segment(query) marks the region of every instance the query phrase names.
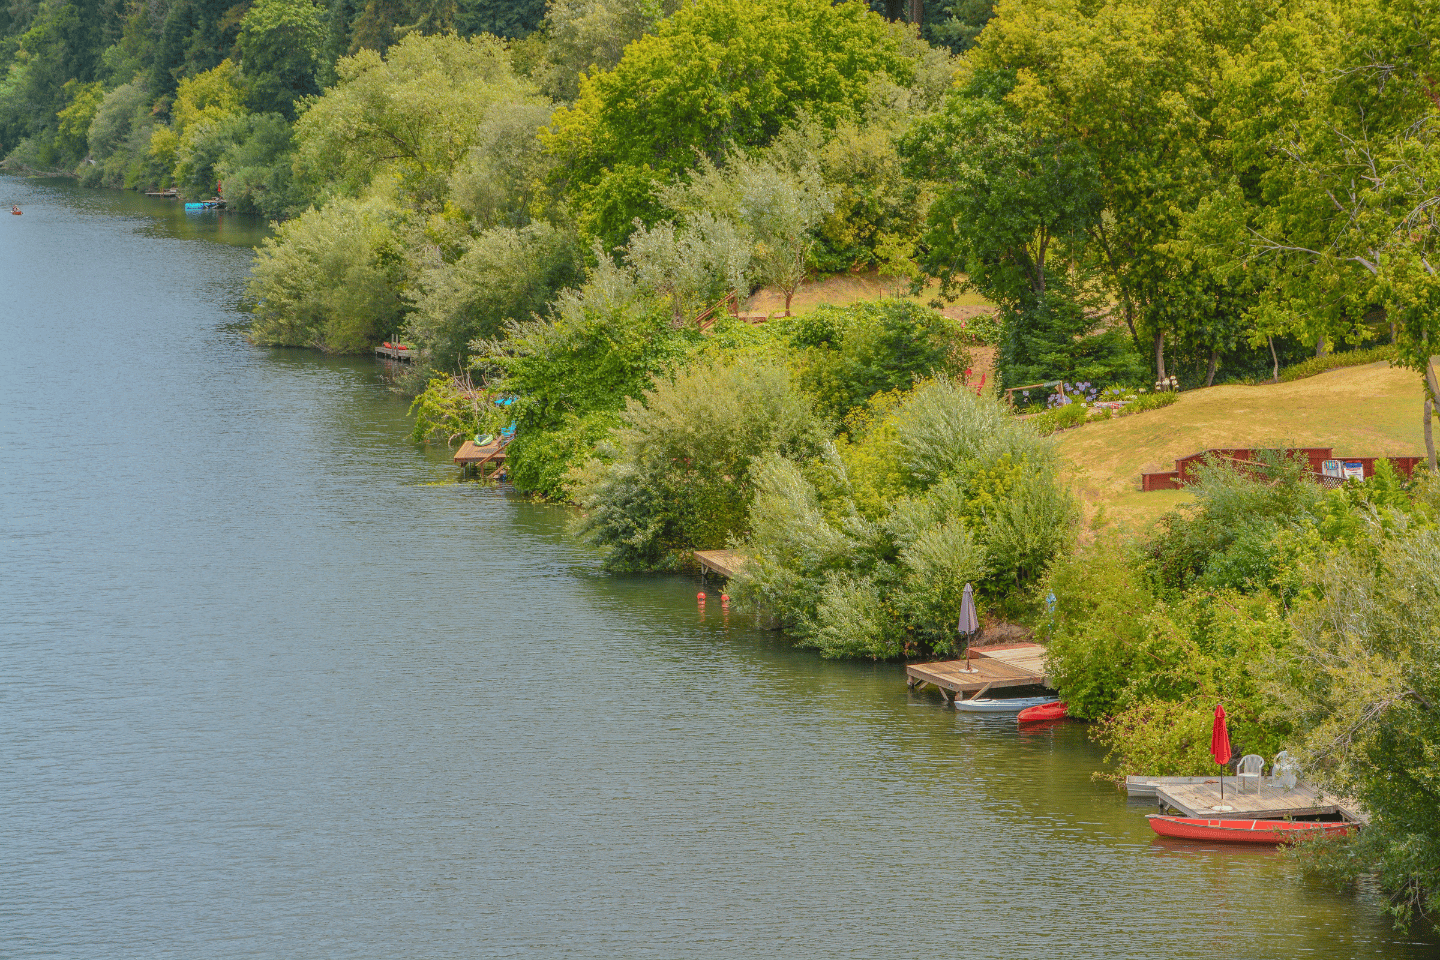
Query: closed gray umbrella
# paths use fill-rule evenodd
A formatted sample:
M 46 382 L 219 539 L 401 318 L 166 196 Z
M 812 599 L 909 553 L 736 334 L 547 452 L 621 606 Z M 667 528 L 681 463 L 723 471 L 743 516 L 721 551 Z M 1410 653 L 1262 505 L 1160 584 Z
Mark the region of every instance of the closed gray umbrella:
M 966 642 L 967 672 L 968 670 L 968 641 L 979 629 L 978 620 L 975 608 L 972 585 L 967 583 L 964 589 L 958 625 L 958 633 Z

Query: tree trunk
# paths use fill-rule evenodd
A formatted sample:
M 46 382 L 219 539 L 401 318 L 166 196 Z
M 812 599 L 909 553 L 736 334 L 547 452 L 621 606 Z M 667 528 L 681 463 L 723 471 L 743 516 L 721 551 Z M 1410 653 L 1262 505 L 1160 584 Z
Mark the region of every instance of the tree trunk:
M 1424 436 L 1429 468 L 1432 475 L 1437 474 L 1437 461 L 1432 429 L 1433 403 L 1427 384 L 1426 389 L 1426 399 L 1424 405 Z
M 1273 337 L 1267 334 L 1267 340 L 1272 357 L 1273 368 L 1272 377 L 1272 382 L 1278 382 L 1278 358 L 1273 343 Z
M 923 0 L 907 0 L 906 7 L 906 18 L 908 22 L 914 24 L 918 27 L 922 24 L 924 12 L 924 4 Z
M 1166 377 L 1164 362 L 1164 331 L 1156 331 L 1154 338 L 1155 362 L 1157 375 L 1157 382 L 1165 381 Z
M 1321 335 L 1317 340 L 1315 357 L 1319 358 L 1325 356 L 1327 351 L 1327 342 L 1325 336 Z
M 1141 343 L 1134 321 L 1134 313 L 1132 305 L 1128 298 L 1124 302 L 1124 316 L 1125 322 L 1131 334 L 1133 342 L 1138 354 L 1141 351 Z
M 1208 365 L 1206 380 L 1206 388 L 1213 386 L 1213 382 L 1216 370 L 1218 358 L 1218 350 L 1212 349 Z
M 785 317 L 791 317 L 791 302 L 796 289 L 794 288 L 785 288 Z

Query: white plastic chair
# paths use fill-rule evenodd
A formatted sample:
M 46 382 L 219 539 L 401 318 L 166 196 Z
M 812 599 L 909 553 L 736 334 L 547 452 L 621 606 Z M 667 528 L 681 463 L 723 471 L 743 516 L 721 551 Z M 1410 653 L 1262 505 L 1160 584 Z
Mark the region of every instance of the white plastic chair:
M 1259 755 L 1249 754 L 1242 757 L 1238 767 L 1239 792 L 1243 794 L 1248 793 L 1255 794 L 1259 792 L 1260 782 L 1265 766 L 1264 758 Z
M 1287 791 L 1295 788 L 1298 778 L 1298 765 L 1287 751 L 1281 751 L 1276 757 L 1272 769 L 1272 776 L 1283 791 Z

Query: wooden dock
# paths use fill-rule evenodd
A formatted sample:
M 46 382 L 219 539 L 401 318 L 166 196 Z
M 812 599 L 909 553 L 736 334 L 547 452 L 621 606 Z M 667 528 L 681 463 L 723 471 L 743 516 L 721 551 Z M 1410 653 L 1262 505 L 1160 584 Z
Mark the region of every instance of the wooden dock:
M 466 440 L 452 458 L 454 463 L 462 467 L 462 475 L 473 472 L 476 476 L 484 478 L 496 475 L 504 466 L 506 458 L 505 449 L 509 442 L 498 440 L 484 446 L 477 445 L 473 440 Z
M 969 649 L 968 659 L 908 665 L 906 669 L 909 689 L 919 690 L 928 685 L 936 686 L 948 700 L 977 698 L 992 689 L 1029 685 L 1049 686 L 1045 668 L 1045 646 L 1033 643 L 1021 643 Z
M 401 348 L 384 345 L 375 347 L 375 354 L 380 357 L 403 362 L 409 362 L 414 360 L 418 351 L 407 348 Z
M 695 551 L 694 556 L 701 569 L 702 580 L 708 575 L 712 574 L 723 579 L 729 579 L 736 573 L 745 562 L 746 558 L 742 555 L 730 550 L 716 550 L 712 551 Z
M 1279 819 L 1298 817 L 1340 816 L 1349 821 L 1364 822 L 1368 819 L 1355 801 L 1328 793 L 1317 786 L 1301 780 L 1292 789 L 1286 790 L 1272 777 L 1261 777 L 1257 793 L 1241 793 L 1239 777 L 1223 776 L 1224 796 L 1221 800 L 1221 776 L 1211 777 L 1126 777 L 1126 790 L 1131 797 L 1154 797 L 1162 813 L 1168 811 L 1190 818 L 1213 818 L 1222 813 L 1225 819 Z

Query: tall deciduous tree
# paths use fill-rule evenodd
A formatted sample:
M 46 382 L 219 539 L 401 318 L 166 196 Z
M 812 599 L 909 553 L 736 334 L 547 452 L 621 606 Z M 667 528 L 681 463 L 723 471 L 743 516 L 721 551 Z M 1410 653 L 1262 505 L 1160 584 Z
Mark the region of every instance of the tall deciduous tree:
M 1223 67 L 1249 42 L 1274 7 L 1273 0 L 1246 4 L 1233 0 L 1107 0 L 1099 4 L 1070 0 L 1003 0 L 970 59 L 977 68 L 1013 72 L 1018 83 L 1007 99 L 1022 111 L 1025 125 L 1067 136 L 1083 144 L 1099 175 L 1096 182 L 1105 214 L 1087 228 L 1104 287 L 1136 337 L 1148 340 L 1158 376 L 1165 376 L 1164 349 L 1173 314 L 1164 309 L 1174 282 L 1190 283 L 1168 246 L 1183 232 L 1183 215 L 1214 189 L 1216 137 L 1212 123 Z
M 1238 59 L 1226 78 L 1226 117 L 1238 175 L 1233 185 L 1204 212 L 1212 219 L 1229 223 L 1236 260 L 1263 280 L 1255 314 L 1264 332 L 1290 332 L 1314 341 L 1364 338 L 1366 321 L 1382 308 L 1392 326 L 1403 364 L 1419 372 L 1440 349 L 1440 218 L 1440 149 L 1434 81 L 1440 61 L 1436 40 L 1440 14 L 1431 4 L 1410 0 L 1353 6 L 1313 0 L 1289 10 L 1257 36 L 1252 53 Z M 1427 438 L 1435 399 L 1426 386 L 1423 395 Z M 1436 466 L 1433 442 L 1427 441 L 1432 469 Z
M 883 76 L 904 87 L 915 79 L 915 62 L 905 52 L 899 27 L 891 26 L 856 0 L 833 4 L 828 0 L 783 0 L 761 5 L 738 0 L 698 0 L 657 25 L 656 33 L 633 42 L 615 68 L 583 79 L 576 104 L 557 112 L 546 146 L 561 159 L 561 185 L 573 200 L 583 228 L 612 246 L 624 240 L 637 217 L 651 223 L 663 213 L 656 199 L 657 185 L 694 166 L 697 154 L 717 161 L 728 149 L 766 144 L 802 111 L 828 126 L 859 113 L 869 98 L 872 82 Z
M 242 20 L 238 41 L 242 56 L 242 67 L 249 81 L 250 106 L 256 112 L 277 112 L 294 119 L 296 100 L 320 93 L 317 77 L 325 31 L 320 12 L 312 0 L 257 0 Z
M 422 210 L 435 211 L 442 206 L 450 178 L 477 143 L 486 117 L 511 105 L 543 103 L 528 82 L 516 76 L 502 44 L 493 38 L 460 39 L 454 36 L 427 36 L 411 34 L 390 49 L 384 57 L 368 49 L 339 62 L 338 82 L 302 114 L 296 124 L 297 174 L 316 196 L 332 193 L 358 195 L 378 179 L 387 190 L 397 188 L 405 201 Z
M 942 111 L 917 123 L 901 143 L 912 175 L 933 182 L 934 188 L 920 259 L 926 273 L 940 280 L 942 294 L 951 296 L 963 289 L 974 290 L 1001 305 L 1005 328 L 1000 357 L 1002 380 L 1011 386 L 1059 378 L 1106 382 L 1134 378 L 1135 358 L 1122 332 L 1105 328 L 1087 291 L 1084 264 L 1090 239 L 1102 219 L 1102 199 L 1096 162 L 1083 145 L 1065 131 L 1025 125 L 1019 110 L 1003 100 L 1014 81 L 1008 74 L 981 73 L 951 95 Z

